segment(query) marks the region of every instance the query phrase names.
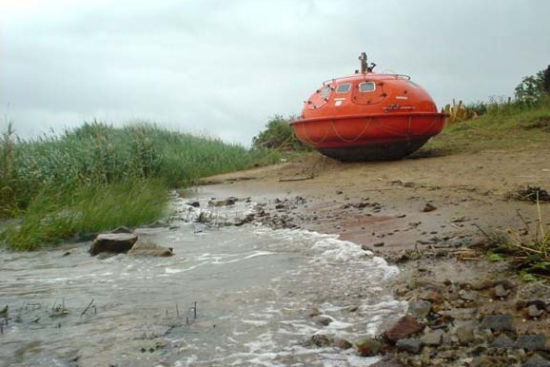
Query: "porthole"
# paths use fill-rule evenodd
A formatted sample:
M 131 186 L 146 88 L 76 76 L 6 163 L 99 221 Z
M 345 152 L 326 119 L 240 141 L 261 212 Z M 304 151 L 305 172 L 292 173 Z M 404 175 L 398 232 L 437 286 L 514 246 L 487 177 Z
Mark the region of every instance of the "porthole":
M 351 88 L 351 84 L 349 83 L 344 83 L 339 85 L 338 85 L 337 89 L 337 93 L 345 93 L 349 92 Z
M 376 91 L 375 90 L 376 88 L 376 86 L 374 82 L 363 82 L 358 85 L 359 91 L 363 93 Z

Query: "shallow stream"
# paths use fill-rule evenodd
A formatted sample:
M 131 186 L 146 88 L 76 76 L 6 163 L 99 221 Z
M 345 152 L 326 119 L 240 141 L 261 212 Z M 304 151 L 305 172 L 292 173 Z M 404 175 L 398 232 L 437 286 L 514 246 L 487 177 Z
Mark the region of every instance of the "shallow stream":
M 9 305 L 7 319 L 0 315 L 2 330 L 0 337 L 0 366 L 315 366 L 366 366 L 377 360 L 355 356 L 354 351 L 313 345 L 310 341 L 314 334 L 325 334 L 353 341 L 364 335 L 375 335 L 379 329 L 402 314 L 406 305 L 393 299 L 386 284 L 399 270 L 350 242 L 340 241 L 334 236 L 298 230 L 274 230 L 250 224 L 218 227 L 193 223 L 202 210 L 186 205 L 182 199 L 175 201 L 176 214 L 169 227 L 138 229 L 138 235 L 160 245 L 173 248 L 175 255 L 168 258 L 147 258 L 118 255 L 106 258 L 92 257 L 87 253 L 90 242 L 68 244 L 60 248 L 28 253 L 0 252 L 0 309 Z M 233 206 L 207 212 L 215 221 L 244 215 L 254 203 L 239 203 Z M 333 321 L 327 326 L 316 324 L 307 314 L 312 307 L 318 308 L 322 314 Z M 206 200 L 201 200 L 201 207 L 206 207 Z

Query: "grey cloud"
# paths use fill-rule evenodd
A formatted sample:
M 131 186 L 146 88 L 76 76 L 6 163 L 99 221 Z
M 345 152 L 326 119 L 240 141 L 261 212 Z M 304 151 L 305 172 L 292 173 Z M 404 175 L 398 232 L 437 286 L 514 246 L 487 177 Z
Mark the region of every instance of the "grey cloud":
M 74 126 L 95 117 L 120 124 L 132 119 L 150 119 L 168 127 L 187 131 L 204 132 L 229 140 L 248 144 L 272 113 L 293 114 L 300 112 L 302 102 L 323 80 L 351 73 L 357 68 L 357 55 L 365 49 L 378 69 L 409 74 L 429 91 L 440 106 L 454 98 L 470 101 L 485 99 L 493 95 L 510 95 L 523 76 L 535 73 L 550 63 L 550 23 L 545 20 L 550 11 L 550 2 L 544 0 L 518 1 L 396 1 L 371 0 L 367 1 L 225 1 L 97 2 L 91 1 L 44 6 L 38 12 L 3 18 L 1 23 L 0 108 L 12 118 L 20 135 L 31 136 L 43 128 Z

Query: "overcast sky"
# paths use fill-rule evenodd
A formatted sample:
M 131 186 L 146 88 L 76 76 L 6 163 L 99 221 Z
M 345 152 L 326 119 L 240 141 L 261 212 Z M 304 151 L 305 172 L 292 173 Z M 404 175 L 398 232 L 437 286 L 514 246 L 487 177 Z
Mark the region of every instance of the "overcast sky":
M 248 144 L 273 114 L 298 114 L 305 99 L 324 80 L 352 73 L 358 66 L 357 56 L 364 50 L 378 66 L 375 70 L 408 74 L 431 94 L 439 107 L 454 98 L 470 101 L 485 100 L 492 96 L 509 96 L 524 75 L 531 75 L 550 64 L 550 0 L 414 0 L 360 0 L 356 1 L 318 0 L 263 1 L 259 0 L 130 1 L 72 0 L 0 0 L 0 109 L 3 129 L 7 118 L 12 119 L 19 136 L 31 137 L 52 128 L 57 131 L 94 119 L 120 125 L 136 120 L 149 120 L 170 128 L 222 138 L 227 141 Z

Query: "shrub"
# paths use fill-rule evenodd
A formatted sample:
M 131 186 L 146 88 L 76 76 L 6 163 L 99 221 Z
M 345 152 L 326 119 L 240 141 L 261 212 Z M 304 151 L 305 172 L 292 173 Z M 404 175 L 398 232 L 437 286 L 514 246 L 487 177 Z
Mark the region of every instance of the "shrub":
M 264 130 L 254 137 L 252 143 L 254 148 L 265 148 L 281 150 L 305 150 L 309 148 L 298 140 L 292 128 L 289 123 L 295 119 L 292 115 L 286 118 L 280 115 L 274 115 L 268 122 Z
M 515 88 L 515 97 L 517 101 L 526 104 L 530 106 L 534 105 L 540 101 L 544 96 L 547 92 L 545 89 L 546 85 L 545 76 L 546 71 L 540 71 L 534 75 L 528 76 L 523 78 L 522 82 Z

